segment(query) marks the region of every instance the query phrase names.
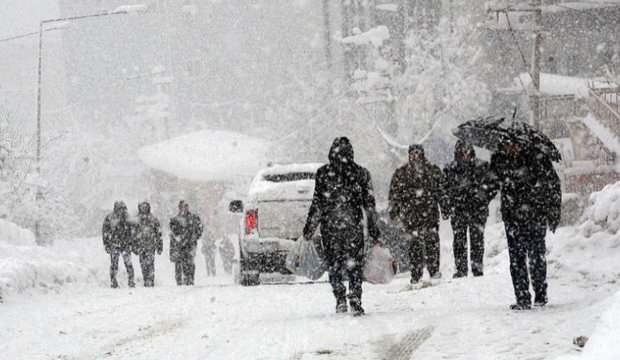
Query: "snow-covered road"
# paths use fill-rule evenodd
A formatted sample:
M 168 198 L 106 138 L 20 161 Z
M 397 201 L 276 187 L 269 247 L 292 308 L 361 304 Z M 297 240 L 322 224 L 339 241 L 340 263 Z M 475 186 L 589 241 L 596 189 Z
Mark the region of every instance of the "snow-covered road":
M 475 279 L 445 280 L 437 286 L 412 292 L 398 292 L 408 280 L 401 277 L 388 286 L 365 285 L 364 302 L 368 315 L 361 318 L 334 314 L 334 305 L 328 284 L 272 285 L 247 288 L 226 284 L 230 279 L 220 278 L 197 287 L 162 286 L 151 289 L 112 289 L 86 285 L 67 287 L 56 294 L 18 296 L 0 306 L 0 353 L 4 359 L 327 359 L 545 359 L 576 351 L 571 343 L 574 336 L 591 333 L 597 317 L 605 306 L 610 294 L 620 288 L 618 284 L 596 284 L 558 279 L 550 283 L 551 306 L 544 310 L 520 313 L 509 312 L 506 307 L 513 299 L 508 273 L 498 273 Z

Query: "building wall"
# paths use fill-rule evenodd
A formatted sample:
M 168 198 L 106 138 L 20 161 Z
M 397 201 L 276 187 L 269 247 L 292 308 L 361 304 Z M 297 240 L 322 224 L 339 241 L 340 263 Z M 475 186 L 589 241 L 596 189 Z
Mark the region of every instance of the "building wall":
M 543 18 L 544 37 L 542 59 L 542 71 L 570 76 L 589 77 L 600 75 L 602 65 L 610 61 L 614 51 L 620 51 L 620 39 L 616 36 L 620 31 L 620 6 L 595 9 L 572 10 L 560 11 L 544 11 Z M 518 74 L 529 70 L 533 45 L 531 40 L 530 31 L 515 31 L 513 35 L 517 38 L 518 46 L 508 30 L 486 30 L 483 39 L 488 66 L 487 78 L 489 83 L 496 87 L 509 86 Z M 519 52 L 519 46 L 529 66 L 526 67 Z

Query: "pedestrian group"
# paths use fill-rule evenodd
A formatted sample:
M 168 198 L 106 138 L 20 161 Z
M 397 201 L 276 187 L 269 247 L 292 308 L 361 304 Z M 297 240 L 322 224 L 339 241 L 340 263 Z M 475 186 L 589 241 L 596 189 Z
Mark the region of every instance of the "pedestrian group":
M 509 307 L 514 310 L 531 309 L 530 278 L 534 293 L 534 306 L 544 306 L 548 303 L 545 252 L 545 230 L 555 231 L 560 222 L 561 202 L 560 180 L 549 159 L 515 141 L 506 138 L 492 155 L 490 163 L 478 159 L 473 146 L 461 139 L 456 142 L 453 161 L 442 170 L 427 160 L 423 146 L 418 144 L 409 145 L 407 163 L 395 170 L 390 183 L 388 215 L 392 224 L 400 228 L 408 245 L 411 275 L 409 288 L 419 287 L 425 267 L 432 279 L 441 279 L 439 226 L 440 216 L 451 223 L 454 236 L 453 245 L 455 268 L 454 278 L 466 277 L 471 269 L 472 276 L 483 276 L 484 230 L 489 212 L 489 202 L 501 192 L 501 211 L 507 237 L 510 261 L 510 271 L 517 302 Z M 376 204 L 370 172 L 355 162 L 353 146 L 347 137 L 335 138 L 329 152 L 329 163 L 318 169 L 315 178 L 315 190 L 303 232 L 304 241 L 314 241 L 327 264 L 330 283 L 336 300 L 336 313 L 351 311 L 356 315 L 363 315 L 362 294 L 365 224 L 371 246 L 384 245 L 377 222 Z M 154 257 L 164 249 L 159 221 L 153 216 L 148 201 L 139 204 L 137 221 L 130 221 L 126 205 L 119 201 L 114 204 L 114 211 L 105 218 L 102 231 L 104 247 L 111 260 L 110 270 L 111 286 L 118 287 L 117 276 L 119 258 L 123 259 L 128 276 L 128 286 L 135 287 L 131 252 L 138 254 L 145 286 L 154 287 Z M 175 277 L 177 285 L 194 285 L 196 245 L 203 234 L 203 225 L 199 216 L 191 212 L 186 201 L 179 201 L 177 215 L 170 219 L 170 260 L 175 263 Z M 202 242 L 208 274 L 215 274 L 214 257 L 215 243 L 209 234 Z M 229 240 L 223 242 L 219 252 L 230 255 L 223 263 L 228 272 L 231 268 L 234 249 Z M 348 278 L 348 291 L 343 283 Z M 318 228 L 321 236 L 315 236 Z
M 483 276 L 484 229 L 489 213 L 489 202 L 501 191 L 501 210 L 508 242 L 510 269 L 516 301 L 510 308 L 514 310 L 531 309 L 530 278 L 534 292 L 534 306 L 544 306 L 548 303 L 545 252 L 545 237 L 547 228 L 554 232 L 560 223 L 561 201 L 560 180 L 550 160 L 532 149 L 521 146 L 518 141 L 506 138 L 493 154 L 490 163 L 477 159 L 473 146 L 461 140 L 456 142 L 454 159 L 443 171 L 426 159 L 423 145 L 412 144 L 408 150 L 408 163 L 395 170 L 390 183 L 388 212 L 390 221 L 401 229 L 409 246 L 411 276 L 409 288 L 418 287 L 425 267 L 432 279 L 441 279 L 439 226 L 440 216 L 450 220 L 454 234 L 453 247 L 456 270 L 453 278 L 467 277 L 470 269 L 473 276 Z M 364 224 L 366 224 L 371 246 L 384 244 L 378 227 L 372 183 L 369 171 L 354 162 L 354 148 L 345 136 L 334 140 L 329 152 L 329 163 L 318 169 L 316 176 L 315 191 L 303 233 L 305 241 L 313 241 L 322 251 L 336 303 L 336 313 L 347 312 L 350 307 L 355 316 L 365 314 L 362 305 L 362 270 L 364 262 Z M 349 281 L 348 296 L 343 281 L 346 276 Z M 314 235 L 319 228 L 321 237 Z

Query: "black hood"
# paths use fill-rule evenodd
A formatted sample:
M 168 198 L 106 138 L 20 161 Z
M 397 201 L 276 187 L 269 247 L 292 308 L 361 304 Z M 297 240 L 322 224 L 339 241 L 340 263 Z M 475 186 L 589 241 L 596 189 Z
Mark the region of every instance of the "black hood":
M 142 215 L 150 214 L 151 208 L 150 204 L 146 201 L 142 202 L 138 205 L 138 213 Z
M 124 202 L 122 201 L 115 201 L 113 209 L 114 213 L 119 214 L 125 211 L 127 208 Z
M 470 144 L 464 141 L 459 139 L 456 143 L 455 146 L 454 159 L 457 161 L 462 161 L 462 159 L 461 155 L 468 152 L 471 154 L 470 161 L 474 160 L 476 155 L 474 147 Z
M 339 137 L 334 140 L 330 149 L 328 157 L 330 164 L 339 167 L 350 165 L 354 164 L 354 151 L 352 145 L 347 137 Z

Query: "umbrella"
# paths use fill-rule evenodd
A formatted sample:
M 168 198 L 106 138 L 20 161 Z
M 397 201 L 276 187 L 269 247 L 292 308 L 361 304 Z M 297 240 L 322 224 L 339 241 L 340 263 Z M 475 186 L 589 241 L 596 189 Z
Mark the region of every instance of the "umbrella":
M 509 126 L 502 126 L 504 122 L 504 118 L 492 117 L 480 118 L 468 121 L 458 126 L 453 132 L 455 136 L 475 146 L 481 147 L 493 151 L 498 151 L 503 143 L 510 142 L 517 143 L 523 148 L 541 153 L 549 157 L 549 159 L 556 162 L 561 160 L 561 154 L 555 145 L 545 134 L 525 123 L 516 121 Z
M 501 144 L 507 142 L 511 137 L 511 136 L 507 129 L 500 126 L 503 122 L 505 118 L 491 117 L 484 118 L 480 118 L 468 121 L 458 126 L 453 132 L 456 137 L 475 146 L 494 151 L 499 150 Z

